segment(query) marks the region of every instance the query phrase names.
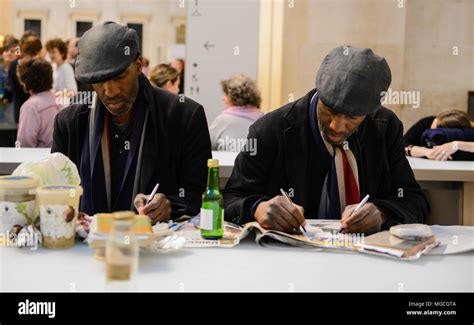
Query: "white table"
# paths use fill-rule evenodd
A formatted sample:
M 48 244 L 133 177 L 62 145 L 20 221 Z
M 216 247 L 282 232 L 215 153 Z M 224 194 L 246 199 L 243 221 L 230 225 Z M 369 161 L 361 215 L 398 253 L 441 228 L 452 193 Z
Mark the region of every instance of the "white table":
M 416 179 L 422 181 L 451 181 L 470 182 L 474 182 L 474 161 L 435 161 L 422 158 L 407 157 L 411 167 L 414 171 Z
M 308 251 L 298 248 L 275 249 L 257 246 L 250 237 L 235 248 L 205 248 L 185 249 L 164 255 L 142 254 L 140 260 L 140 269 L 138 279 L 138 290 L 158 292 L 193 292 L 200 291 L 225 292 L 229 291 L 302 292 L 339 292 L 343 291 L 408 292 L 474 292 L 474 253 L 443 256 L 424 256 L 419 260 L 410 262 L 394 260 L 387 258 L 351 253 Z M 85 244 L 81 243 L 68 250 L 48 250 L 41 248 L 35 251 L 25 248 L 0 248 L 0 291 L 16 292 L 31 291 L 61 292 L 78 291 L 105 291 L 105 264 L 93 258 L 93 251 Z
M 0 175 L 7 175 L 12 173 L 17 166 L 21 163 L 31 161 L 39 160 L 46 157 L 50 154 L 51 149 L 47 148 L 0 148 Z
M 425 183 L 429 182 L 430 187 L 434 188 L 438 185 L 460 184 L 460 189 L 458 197 L 455 203 L 449 202 L 438 202 L 437 199 L 447 201 L 446 197 L 442 197 L 443 191 L 438 191 L 437 197 L 433 198 L 430 203 L 439 209 L 441 214 L 445 215 L 449 211 L 458 210 L 458 224 L 474 226 L 474 161 L 436 161 L 420 158 L 408 157 L 409 162 L 414 172 L 416 180 Z M 432 192 L 436 195 L 434 189 Z M 444 193 L 449 193 L 449 190 Z
M 18 165 L 23 162 L 39 160 L 48 156 L 51 150 L 48 148 L 4 148 L 0 147 L 0 175 L 6 175 L 11 174 Z M 214 159 L 219 159 L 220 163 L 220 176 L 224 178 L 230 177 L 234 164 L 237 153 L 233 152 L 225 152 L 213 151 L 212 154 Z

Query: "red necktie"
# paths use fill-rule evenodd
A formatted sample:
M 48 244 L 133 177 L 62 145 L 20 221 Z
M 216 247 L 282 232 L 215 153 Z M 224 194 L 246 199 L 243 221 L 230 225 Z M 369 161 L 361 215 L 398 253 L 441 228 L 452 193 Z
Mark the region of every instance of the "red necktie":
M 338 145 L 339 148 L 342 154 L 342 161 L 344 178 L 345 192 L 346 206 L 348 205 L 355 204 L 359 203 L 360 199 L 360 195 L 356 180 L 353 173 L 352 169 L 349 164 L 345 151 L 341 145 Z M 339 194 L 342 195 L 342 193 Z

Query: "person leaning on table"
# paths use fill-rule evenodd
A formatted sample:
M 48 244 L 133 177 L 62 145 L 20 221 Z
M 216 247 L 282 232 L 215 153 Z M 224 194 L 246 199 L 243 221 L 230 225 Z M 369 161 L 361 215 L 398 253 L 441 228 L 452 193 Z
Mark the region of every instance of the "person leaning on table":
M 248 141 L 256 141 L 256 154 L 244 150 L 237 156 L 232 174 L 223 192 L 227 220 L 239 224 L 256 220 L 265 228 L 289 231 L 305 224 L 305 218 L 342 219 L 343 232 L 361 232 L 370 234 L 398 223 L 412 223 L 423 222 L 429 211 L 429 205 L 414 177 L 413 172 L 405 156 L 402 123 L 392 111 L 381 106 L 381 93 L 387 90 L 391 81 L 390 69 L 384 58 L 379 57 L 367 48 L 341 47 L 334 48 L 325 58 L 318 72 L 316 82 L 317 87 L 301 98 L 265 115 L 249 128 Z M 366 194 L 370 194 L 370 202 L 351 216 L 352 211 Z M 280 195 L 280 187 L 293 195 L 293 205 Z
M 199 212 L 202 194 L 206 189 L 207 161 L 211 156 L 210 138 L 203 106 L 190 99 L 182 100 L 175 94 L 153 87 L 141 72 L 142 59 L 138 49 L 138 36 L 134 30 L 109 21 L 88 30 L 79 40 L 75 74 L 80 82 L 92 84 L 98 100 L 92 104 L 74 104 L 60 112 L 55 119 L 52 152 L 60 152 L 68 156 L 78 167 L 84 192 L 81 201 L 80 210 L 90 215 L 101 212 L 137 209 L 139 213 L 147 214 L 155 222 L 177 217 L 183 214 L 194 215 Z M 146 197 L 144 193 L 149 194 L 159 182 L 159 193 L 155 195 L 150 204 L 145 205 Z
M 468 113 L 457 110 L 448 110 L 440 113 L 436 116 L 430 116 L 422 118 L 411 127 L 408 130 L 404 136 L 405 144 L 405 148 L 407 156 L 418 157 L 425 157 L 432 160 L 438 160 L 442 161 L 451 160 L 474 160 L 474 143 L 472 139 L 474 132 L 474 123 L 470 119 Z M 449 134 L 451 133 L 453 139 L 438 145 L 427 147 L 427 141 L 423 137 L 427 130 L 433 130 L 440 129 Z M 464 135 L 471 138 L 463 141 L 457 140 L 458 138 L 455 131 L 459 131 Z

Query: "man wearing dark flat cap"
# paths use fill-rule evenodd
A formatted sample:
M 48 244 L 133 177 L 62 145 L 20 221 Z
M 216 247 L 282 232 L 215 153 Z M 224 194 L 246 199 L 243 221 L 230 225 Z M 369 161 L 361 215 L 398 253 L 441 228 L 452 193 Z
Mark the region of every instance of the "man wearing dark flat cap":
M 414 223 L 423 222 L 429 212 L 429 205 L 417 182 L 405 156 L 402 124 L 393 112 L 381 105 L 382 95 L 388 88 L 391 82 L 390 68 L 384 58 L 378 56 L 369 48 L 340 47 L 333 49 L 323 60 L 316 78 L 316 87 L 303 97 L 264 116 L 249 128 L 248 140 L 256 141 L 256 154 L 243 150 L 236 159 L 234 169 L 223 193 L 227 220 L 239 224 L 257 220 L 263 227 L 283 231 L 291 231 L 305 225 L 305 219 L 341 219 L 342 232 L 370 234 L 400 223 Z M 368 193 L 369 202 L 353 213 L 354 208 Z M 292 198 L 293 204 L 280 194 L 280 189 L 287 191 Z
M 79 41 L 75 73 L 76 79 L 83 83 L 93 85 L 94 97 L 91 103 L 74 104 L 60 112 L 55 119 L 52 152 L 60 152 L 68 156 L 78 167 L 84 192 L 80 207 L 81 211 L 91 215 L 98 213 L 137 209 L 139 213 L 146 214 L 155 222 L 178 217 L 184 214 L 194 215 L 199 212 L 202 194 L 205 190 L 207 174 L 207 159 L 211 157 L 211 143 L 203 107 L 190 99 L 153 87 L 142 73 L 142 58 L 139 52 L 137 33 L 132 29 L 108 21 L 87 31 Z M 148 204 L 147 195 L 151 193 L 158 182 L 160 188 Z

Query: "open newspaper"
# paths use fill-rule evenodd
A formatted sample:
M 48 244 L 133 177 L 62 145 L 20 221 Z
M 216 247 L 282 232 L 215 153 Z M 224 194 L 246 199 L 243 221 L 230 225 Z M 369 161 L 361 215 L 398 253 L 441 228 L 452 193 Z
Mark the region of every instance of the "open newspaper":
M 255 239 L 257 243 L 263 246 L 277 246 L 283 244 L 306 248 L 328 248 L 348 250 L 354 250 L 355 244 L 361 241 L 362 235 L 347 235 L 339 233 L 340 225 L 340 220 L 307 220 L 306 232 L 299 232 L 287 233 L 275 230 L 264 229 L 261 225 L 256 222 L 251 222 L 241 226 L 228 222 L 224 222 L 224 234 L 222 239 L 216 240 L 207 240 L 202 238 L 200 234 L 199 223 L 199 216 L 191 220 L 179 230 L 176 234 L 187 239 L 185 247 L 234 247 L 251 232 L 255 233 Z
M 186 238 L 185 247 L 234 247 L 252 231 L 255 235 L 256 243 L 263 246 L 279 246 L 286 245 L 304 248 L 317 249 L 327 249 L 351 252 L 356 252 L 387 257 L 404 260 L 415 260 L 427 253 L 440 243 L 434 236 L 421 240 L 409 240 L 396 237 L 386 231 L 367 236 L 363 234 L 340 234 L 340 220 L 316 219 L 307 219 L 306 232 L 299 232 L 287 233 L 279 231 L 265 229 L 256 222 L 247 223 L 242 227 L 225 221 L 223 238 L 218 240 L 207 240 L 200 237 L 199 218 L 195 217 L 188 222 L 175 234 Z

